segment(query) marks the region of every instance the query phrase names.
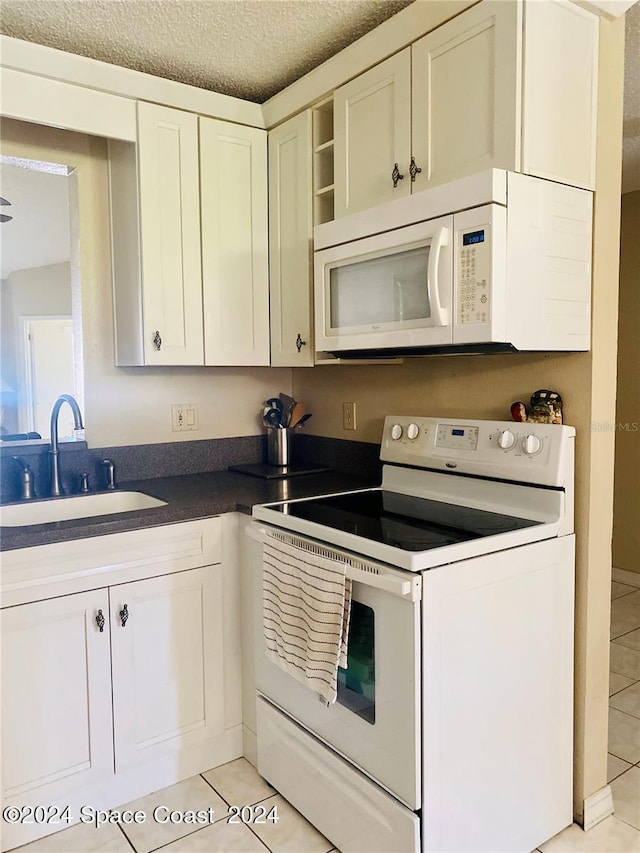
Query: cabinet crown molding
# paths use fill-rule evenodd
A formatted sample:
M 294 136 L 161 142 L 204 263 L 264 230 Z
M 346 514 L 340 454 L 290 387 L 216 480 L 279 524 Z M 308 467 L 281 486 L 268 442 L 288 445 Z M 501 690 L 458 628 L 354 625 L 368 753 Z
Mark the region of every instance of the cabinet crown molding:
M 0 34 L 0 54 L 2 67 L 31 75 L 129 99 L 145 101 L 173 107 L 186 111 L 260 128 L 265 127 L 261 106 L 258 104 L 108 63 Z

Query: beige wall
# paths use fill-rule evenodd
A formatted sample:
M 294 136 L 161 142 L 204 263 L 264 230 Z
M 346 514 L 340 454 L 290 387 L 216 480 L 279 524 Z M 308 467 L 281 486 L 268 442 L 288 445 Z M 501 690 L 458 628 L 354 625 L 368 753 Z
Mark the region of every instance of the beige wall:
M 619 326 L 617 422 L 615 461 L 615 483 L 613 549 L 613 562 L 615 566 L 640 573 L 640 190 L 622 195 L 620 278 L 620 303 Z
M 308 425 L 309 433 L 379 443 L 386 414 L 510 419 L 509 406 L 515 399 L 528 402 L 532 392 L 543 387 L 560 391 L 565 403 L 566 422 L 574 425 L 581 420 L 588 425 L 588 387 L 586 371 L 589 354 L 514 355 L 463 356 L 405 359 L 403 364 L 349 366 L 344 364 L 316 368 L 312 371 L 294 370 L 294 396 L 306 403 L 314 415 Z M 356 402 L 357 431 L 345 431 L 342 427 L 342 404 L 345 400 Z
M 84 403 L 87 441 L 94 446 L 103 446 L 214 438 L 257 434 L 262 428 L 260 418 L 262 401 L 278 391 L 291 391 L 291 371 L 287 369 L 250 368 L 114 368 L 107 157 L 106 140 L 8 120 L 2 120 L 2 153 L 11 155 L 62 163 L 77 167 L 78 227 L 80 252 L 79 258 L 84 372 Z M 198 407 L 199 431 L 176 433 L 171 431 L 170 406 L 175 403 L 195 403 Z
M 329 366 L 308 371 L 294 370 L 293 392 L 314 413 L 308 431 L 353 440 L 379 442 L 384 415 L 392 413 L 460 417 L 509 418 L 509 404 L 515 400 L 527 400 L 532 391 L 542 387 L 557 389 L 564 397 L 566 422 L 577 428 L 576 491 L 576 707 L 574 809 L 580 819 L 585 799 L 606 785 L 608 697 L 608 633 L 609 629 L 614 436 L 612 431 L 592 431 L 591 423 L 612 423 L 615 419 L 617 301 L 624 39 L 624 21 L 602 22 L 600 37 L 600 79 L 596 201 L 595 199 L 592 352 L 569 354 L 448 357 L 407 360 L 403 365 L 367 366 Z M 358 429 L 353 433 L 342 430 L 342 405 L 344 401 L 356 401 Z
M 6 280 L 13 293 L 13 310 L 16 317 L 22 315 L 71 315 L 71 298 L 70 267 L 69 263 L 59 263 L 44 266 L 18 270 L 11 273 Z

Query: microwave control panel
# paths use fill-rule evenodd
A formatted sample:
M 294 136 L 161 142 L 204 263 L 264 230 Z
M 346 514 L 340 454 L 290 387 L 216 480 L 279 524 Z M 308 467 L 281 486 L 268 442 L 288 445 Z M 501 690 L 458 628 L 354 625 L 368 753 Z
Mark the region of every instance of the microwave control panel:
M 490 231 L 489 224 L 456 231 L 456 321 L 459 326 L 490 322 L 490 289 L 489 285 L 491 269 Z

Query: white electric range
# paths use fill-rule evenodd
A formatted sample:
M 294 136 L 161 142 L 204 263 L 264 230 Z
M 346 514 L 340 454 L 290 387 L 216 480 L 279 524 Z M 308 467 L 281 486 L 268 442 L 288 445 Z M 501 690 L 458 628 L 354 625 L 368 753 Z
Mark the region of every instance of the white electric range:
M 339 671 L 338 702 L 327 707 L 316 695 L 265 658 L 262 632 L 261 583 L 255 585 L 256 684 L 258 693 L 258 771 L 343 852 L 530 851 L 572 822 L 573 585 L 574 581 L 573 480 L 575 430 L 566 426 L 393 416 L 385 420 L 380 456 L 385 463 L 381 487 L 254 507 L 253 534 L 260 539 L 267 528 L 306 554 L 328 555 L 344 561 L 353 584 L 348 667 Z

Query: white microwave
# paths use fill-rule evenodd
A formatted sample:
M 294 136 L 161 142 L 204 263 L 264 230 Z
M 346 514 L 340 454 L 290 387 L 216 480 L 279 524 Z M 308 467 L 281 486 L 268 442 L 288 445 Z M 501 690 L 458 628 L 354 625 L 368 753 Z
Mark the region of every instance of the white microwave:
M 388 357 L 452 352 L 541 351 L 576 351 L 589 350 L 592 234 L 592 192 L 537 178 L 499 170 L 488 171 L 317 226 L 314 231 L 315 350 L 343 357 Z

